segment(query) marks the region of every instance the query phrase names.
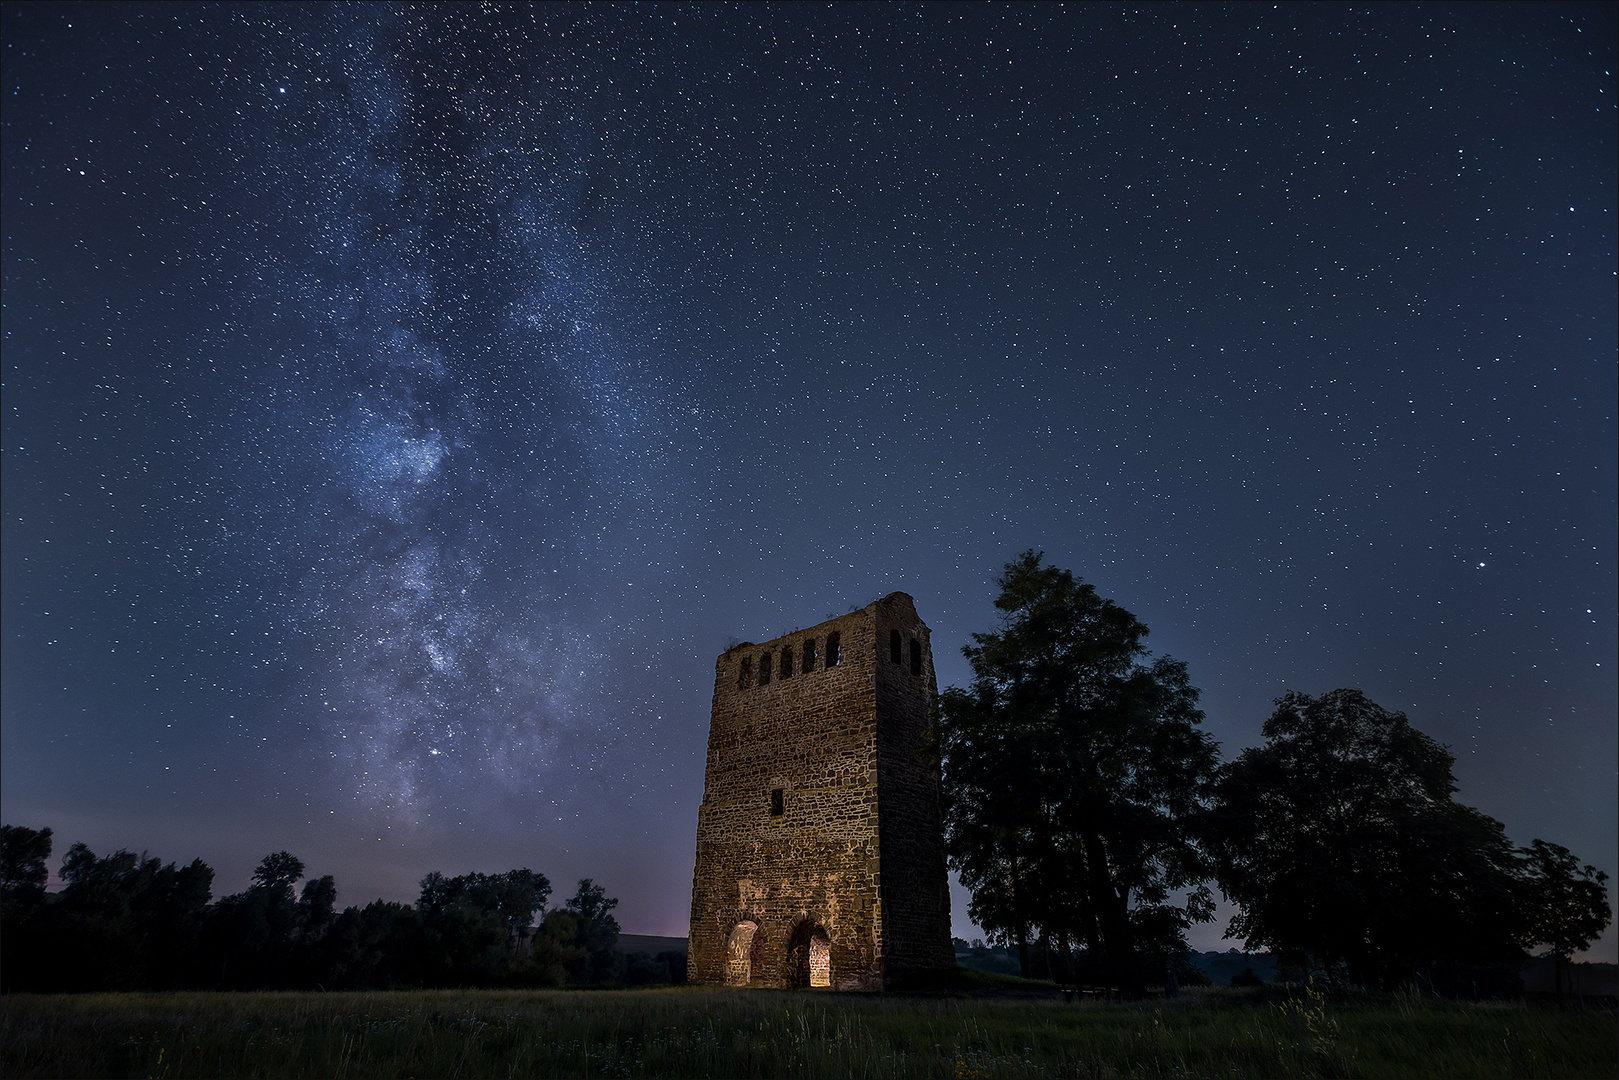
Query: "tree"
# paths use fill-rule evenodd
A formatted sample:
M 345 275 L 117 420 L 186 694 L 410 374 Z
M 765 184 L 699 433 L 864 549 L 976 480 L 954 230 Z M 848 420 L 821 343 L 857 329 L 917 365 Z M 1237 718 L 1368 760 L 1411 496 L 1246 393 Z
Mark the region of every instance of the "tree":
M 290 903 L 294 884 L 304 876 L 305 868 L 303 862 L 284 850 L 264 857 L 251 878 L 255 887 Z
M 568 981 L 569 975 L 588 959 L 587 954 L 577 943 L 578 921 L 564 909 L 554 909 L 546 913 L 532 940 L 528 963 L 530 979 L 537 985 L 550 986 L 562 986 Z
M 1408 976 L 1418 964 L 1512 963 L 1522 960 L 1518 859 L 1499 822 L 1454 801 L 1453 757 L 1441 744 L 1414 728 L 1404 714 L 1387 711 L 1353 689 L 1340 689 L 1316 698 L 1292 691 L 1280 699 L 1263 728 L 1264 746 L 1249 749 L 1221 770 L 1213 833 L 1220 887 L 1237 909 L 1226 936 L 1246 939 L 1247 947 L 1305 954 L 1330 972 L 1342 965 L 1354 982 L 1378 986 Z
M 1529 848 L 1523 849 L 1527 917 L 1526 945 L 1548 945 L 1554 958 L 1554 977 L 1559 998 L 1564 996 L 1563 971 L 1573 954 L 1588 947 L 1606 928 L 1612 917 L 1607 898 L 1606 873 L 1589 864 L 1581 867 L 1572 852 L 1562 846 L 1535 839 Z
M 304 863 L 284 850 L 264 857 L 256 869 L 246 892 L 225 897 L 216 904 L 209 926 L 210 952 L 220 960 L 215 979 L 229 988 L 288 987 L 316 982 L 314 971 L 315 944 L 332 923 L 337 888 L 330 876 L 307 880 L 300 898 L 295 886 L 305 873 Z
M 1184 664 L 1166 657 L 1154 660 L 1143 644 L 1148 627 L 1066 570 L 1042 565 L 1043 554 L 1029 550 L 1007 565 L 998 579 L 1000 626 L 963 650 L 975 676 L 969 689 L 949 688 L 942 694 L 935 733 L 943 780 L 945 838 L 948 857 L 972 895 L 969 913 L 998 943 L 1017 945 L 1023 973 L 1031 974 L 1030 941 L 1055 942 L 1072 960 L 1072 945 L 1081 944 L 1102 978 L 1139 991 L 1147 955 L 1160 972 L 1166 959 L 1184 952 L 1186 926 L 1212 917 L 1208 864 L 1196 831 L 1218 760 L 1215 742 L 1198 728 L 1202 716 Z
M 303 944 L 310 944 L 322 938 L 335 920 L 335 904 L 337 892 L 333 875 L 326 875 L 318 879 L 312 878 L 305 882 L 297 906 L 296 922 L 298 939 Z
M 43 900 L 49 875 L 47 862 L 52 849 L 52 829 L 35 830 L 20 826 L 0 825 L 0 902 L 4 903 L 6 917 L 20 916 Z
M 213 871 L 199 859 L 184 867 L 124 850 L 99 858 L 86 845 L 77 842 L 65 854 L 60 873 L 64 886 L 58 903 L 52 906 L 50 934 L 55 940 L 53 961 L 46 988 L 63 990 L 172 988 L 186 983 L 200 948 L 203 924 L 211 894 Z
M 564 911 L 576 921 L 575 946 L 582 950 L 582 954 L 573 964 L 571 970 L 577 981 L 589 983 L 606 981 L 613 977 L 616 957 L 614 952 L 621 927 L 611 913 L 620 901 L 606 896 L 604 888 L 593 883 L 592 879 L 586 878 L 579 881 L 576 893 L 564 903 Z
M 450 985 L 469 985 L 503 981 L 546 982 L 550 975 L 534 971 L 525 958 L 532 955 L 535 917 L 542 910 L 552 888 L 545 875 L 523 868 L 500 874 L 471 873 L 450 879 L 435 871 L 422 880 L 418 905 L 431 947 L 427 972 L 429 980 Z
M 4 963 L 0 965 L 0 991 L 7 992 L 38 987 L 39 979 L 50 971 L 54 960 L 47 938 L 44 915 L 45 887 L 49 877 L 47 862 L 52 850 L 51 828 L 35 830 L 20 826 L 0 825 L 0 938 L 4 943 Z

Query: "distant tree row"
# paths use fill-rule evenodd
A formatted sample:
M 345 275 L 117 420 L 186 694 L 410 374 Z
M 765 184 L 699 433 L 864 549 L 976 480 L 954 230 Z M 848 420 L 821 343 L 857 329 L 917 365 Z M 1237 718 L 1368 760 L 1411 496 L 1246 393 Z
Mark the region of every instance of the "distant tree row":
M 334 877 L 305 878 L 305 864 L 285 851 L 262 860 L 247 891 L 212 900 L 213 871 L 199 859 L 183 867 L 123 850 L 100 858 L 82 843 L 74 844 L 62 859 L 60 892 L 46 894 L 52 831 L 5 825 L 0 840 L 0 923 L 4 952 L 0 985 L 6 992 L 161 989 L 382 989 L 400 987 L 530 986 L 604 983 L 624 978 L 664 982 L 684 977 L 683 956 L 630 965 L 615 951 L 620 927 L 612 913 L 618 902 L 588 878 L 560 908 L 545 910 L 552 888 L 545 875 L 526 869 L 451 877 L 435 872 L 423 879 L 417 905 L 380 901 L 337 911 Z
M 1546 946 L 1563 961 L 1600 935 L 1610 920 L 1604 873 L 1545 840 L 1515 848 L 1498 821 L 1455 801 L 1454 758 L 1445 747 L 1353 689 L 1283 696 L 1263 729 L 1265 743 L 1222 765 L 1215 740 L 1198 728 L 1203 716 L 1183 662 L 1149 656 L 1144 624 L 1081 580 L 1027 551 L 998 578 L 1000 626 L 964 650 L 974 676 L 971 686 L 943 691 L 935 735 L 943 782 L 947 852 L 972 897 L 968 912 L 995 943 L 1017 948 L 1022 971 L 1137 989 L 1186 956 L 1186 929 L 1214 916 L 1213 881 L 1237 910 L 1226 936 L 1278 953 L 1285 962 L 1368 986 L 1385 986 L 1482 965 L 1520 965 L 1531 947 Z

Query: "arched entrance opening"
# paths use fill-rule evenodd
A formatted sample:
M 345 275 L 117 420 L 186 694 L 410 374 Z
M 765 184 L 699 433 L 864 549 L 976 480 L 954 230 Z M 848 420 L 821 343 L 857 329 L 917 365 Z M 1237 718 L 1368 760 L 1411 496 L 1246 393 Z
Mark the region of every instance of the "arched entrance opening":
M 762 960 L 763 940 L 758 933 L 758 923 L 748 920 L 740 923 L 734 928 L 728 939 L 725 984 L 732 986 L 747 986 L 756 974 Z
M 789 985 L 795 988 L 829 988 L 832 984 L 830 939 L 825 930 L 818 922 L 807 921 L 798 927 L 793 936 L 789 949 Z

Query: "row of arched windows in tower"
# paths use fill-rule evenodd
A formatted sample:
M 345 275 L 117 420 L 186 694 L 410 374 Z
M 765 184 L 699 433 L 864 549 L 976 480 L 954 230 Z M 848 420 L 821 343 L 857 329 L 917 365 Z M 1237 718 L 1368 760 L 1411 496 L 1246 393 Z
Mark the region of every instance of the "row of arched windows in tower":
M 778 655 L 766 650 L 758 655 L 757 686 L 766 686 L 772 681 L 773 676 L 782 679 L 791 678 L 795 673 L 795 650 L 791 644 L 782 647 Z M 797 656 L 796 673 L 807 674 L 817 669 L 818 656 L 816 638 L 805 638 Z M 837 667 L 841 660 L 841 634 L 834 631 L 825 638 L 823 669 Z M 745 689 L 755 685 L 754 657 L 744 656 L 740 662 L 737 689 Z
M 773 679 L 788 679 L 795 674 L 807 674 L 818 669 L 817 642 L 815 638 L 805 638 L 796 656 L 793 644 L 783 645 L 778 654 L 768 650 L 757 655 L 757 668 L 754 656 L 743 656 L 738 671 L 737 690 L 769 685 Z M 904 665 L 908 659 L 910 674 L 920 677 L 923 669 L 922 645 L 916 637 L 910 637 L 906 649 L 906 640 L 897 628 L 890 631 L 890 661 L 896 665 Z M 840 633 L 834 631 L 825 638 L 823 670 L 840 664 Z

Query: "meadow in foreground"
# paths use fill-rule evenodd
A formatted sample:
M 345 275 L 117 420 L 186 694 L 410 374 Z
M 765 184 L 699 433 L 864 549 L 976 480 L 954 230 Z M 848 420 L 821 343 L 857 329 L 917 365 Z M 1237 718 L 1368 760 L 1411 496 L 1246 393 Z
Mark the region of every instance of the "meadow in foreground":
M 1613 1010 L 1570 1010 L 1524 1003 L 1466 1003 L 1404 997 L 1331 999 L 1315 993 L 1273 998 L 1225 990 L 1193 992 L 1176 1000 L 1124 1005 L 1002 998 L 877 996 L 683 988 L 618 992 L 430 991 L 378 993 L 200 993 L 6 997 L 0 1000 L 0 1069 L 6 1077 L 630 1077 L 647 1076 L 780 1077 L 1173 1077 L 1382 1076 L 1419 1077 L 1614 1076 L 1619 1019 Z

